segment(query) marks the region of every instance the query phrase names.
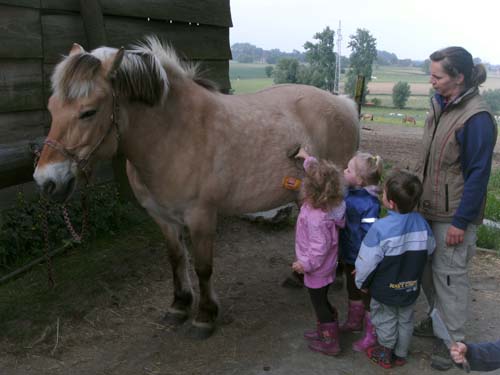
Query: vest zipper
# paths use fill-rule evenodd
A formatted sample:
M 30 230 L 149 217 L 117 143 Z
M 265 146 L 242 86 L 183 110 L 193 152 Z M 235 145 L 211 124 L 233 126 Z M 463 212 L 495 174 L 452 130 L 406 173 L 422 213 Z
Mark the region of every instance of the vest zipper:
M 449 197 L 448 188 L 448 184 L 446 184 L 445 187 L 445 211 L 448 212 L 449 210 Z

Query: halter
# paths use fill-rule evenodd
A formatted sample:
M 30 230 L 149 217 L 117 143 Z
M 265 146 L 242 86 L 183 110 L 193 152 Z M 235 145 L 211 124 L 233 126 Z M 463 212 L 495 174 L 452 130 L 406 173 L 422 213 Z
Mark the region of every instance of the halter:
M 88 180 L 90 170 L 89 167 L 89 161 L 94 152 L 98 149 L 110 133 L 113 128 L 115 129 L 117 140 L 119 143 L 120 139 L 120 134 L 117 119 L 119 111 L 119 104 L 117 98 L 113 89 L 112 90 L 112 100 L 113 98 L 112 106 L 111 123 L 107 131 L 99 140 L 90 151 L 86 157 L 81 158 L 77 155 L 68 150 L 69 149 L 65 145 L 58 141 L 48 138 L 45 139 L 44 144 L 60 152 L 64 156 L 69 159 L 74 161 L 76 163 L 77 167 L 85 176 Z

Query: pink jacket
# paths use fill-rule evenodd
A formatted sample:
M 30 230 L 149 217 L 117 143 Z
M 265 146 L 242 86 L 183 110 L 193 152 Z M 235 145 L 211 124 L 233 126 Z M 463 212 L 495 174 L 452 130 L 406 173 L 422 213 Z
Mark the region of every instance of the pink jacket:
M 327 285 L 333 282 L 334 278 L 334 271 L 337 265 L 339 234 L 339 229 L 344 227 L 345 223 L 345 202 L 343 202 L 329 212 L 314 208 L 305 202 L 302 206 L 297 220 L 296 231 L 295 251 L 297 260 L 301 263 L 304 269 L 304 283 L 306 287 L 316 289 Z M 306 170 L 310 161 L 314 161 L 314 158 L 307 158 L 305 164 Z

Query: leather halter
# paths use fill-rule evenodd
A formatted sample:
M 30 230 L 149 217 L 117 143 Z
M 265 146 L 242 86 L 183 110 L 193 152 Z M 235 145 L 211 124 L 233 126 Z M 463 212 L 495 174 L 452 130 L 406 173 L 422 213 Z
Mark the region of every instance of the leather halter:
M 92 148 L 89 153 L 85 157 L 81 158 L 76 154 L 68 150 L 68 147 L 56 140 L 48 138 L 45 139 L 44 144 L 60 152 L 64 156 L 69 159 L 74 161 L 79 169 L 88 179 L 90 170 L 89 167 L 89 161 L 94 152 L 98 149 L 110 133 L 113 128 L 115 129 L 118 142 L 120 141 L 120 135 L 119 128 L 117 120 L 119 109 L 119 104 L 116 96 L 114 90 L 112 90 L 112 97 L 113 101 L 112 106 L 111 123 L 107 131 Z

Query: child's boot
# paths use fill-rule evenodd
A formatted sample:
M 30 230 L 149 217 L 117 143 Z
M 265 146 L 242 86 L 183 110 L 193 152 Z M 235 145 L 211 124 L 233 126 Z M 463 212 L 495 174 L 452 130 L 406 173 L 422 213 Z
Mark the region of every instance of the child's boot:
M 361 331 L 363 327 L 363 319 L 365 311 L 362 301 L 349 300 L 348 309 L 348 313 L 347 320 L 339 326 L 340 332 Z
M 353 343 L 352 347 L 354 351 L 363 352 L 369 348 L 377 344 L 377 337 L 375 328 L 372 323 L 370 317 L 370 313 L 365 311 L 365 332 L 363 338 Z
M 385 347 L 381 345 L 376 345 L 371 347 L 366 351 L 367 355 L 371 360 L 373 362 L 386 369 L 392 368 L 392 349 Z
M 319 339 L 320 335 L 319 331 L 320 329 L 320 322 L 318 321 L 317 320 L 316 329 L 312 329 L 304 331 L 304 338 L 308 340 L 315 340 Z
M 339 333 L 339 327 L 338 322 L 332 322 L 320 324 L 319 329 L 320 337 L 316 340 L 312 340 L 309 345 L 309 348 L 313 351 L 320 352 L 324 354 L 334 356 L 340 354 L 340 347 L 338 339 Z

